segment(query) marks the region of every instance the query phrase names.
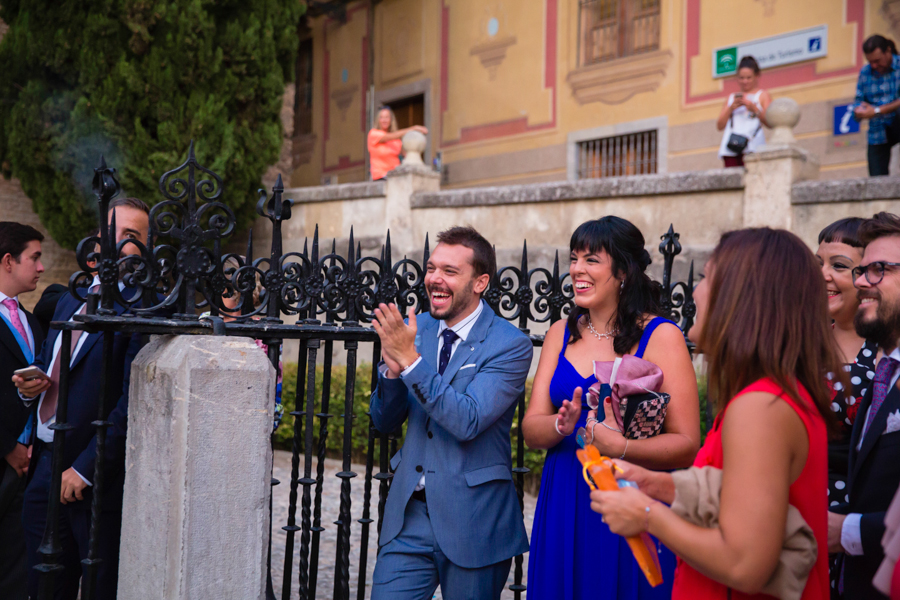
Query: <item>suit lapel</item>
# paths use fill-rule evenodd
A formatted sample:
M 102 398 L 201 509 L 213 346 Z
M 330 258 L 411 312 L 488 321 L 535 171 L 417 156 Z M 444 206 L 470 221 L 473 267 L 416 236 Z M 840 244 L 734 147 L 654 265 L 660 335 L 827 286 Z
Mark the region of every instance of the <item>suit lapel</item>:
M 416 345 L 417 349 L 424 359 L 431 365 L 436 368 L 437 364 L 437 339 L 439 322 L 429 316 L 423 327 L 418 331 L 416 339 Z
M 874 392 L 874 386 L 870 385 L 866 394 L 863 398 L 852 428 L 848 464 L 849 473 L 848 486 L 852 486 L 858 455 L 857 448 L 859 444 L 862 428 L 868 408 L 871 403 L 872 396 Z
M 81 305 L 74 297 L 66 292 L 60 299 L 54 314 L 52 321 L 67 321 L 71 319 L 75 312 Z M 55 345 L 58 338 L 61 334 L 61 330 L 51 328 L 48 334 L 46 342 L 49 353 L 47 360 L 46 367 L 49 367 L 50 361 L 54 360 L 55 352 Z
M 89 333 L 85 332 L 86 338 L 79 349 L 72 364 L 73 368 L 87 355 L 95 343 L 102 338 L 102 333 Z M 118 316 L 125 312 L 125 307 L 117 303 L 114 305 L 115 315 Z M 135 293 L 133 289 L 127 288 L 123 292 L 124 297 L 130 300 Z M 82 304 L 78 304 L 79 309 Z
M 45 336 L 44 332 L 40 323 L 32 313 L 25 311 L 26 317 L 32 332 L 32 337 L 34 341 L 35 348 L 34 349 L 34 355 L 38 356 L 41 350 L 41 346 L 44 340 Z
M 453 354 L 442 377 L 447 381 L 452 381 L 457 372 L 476 352 L 485 338 L 488 330 L 494 318 L 494 312 L 484 303 L 481 315 L 480 315 L 470 331 L 466 340 L 460 342 Z
M 0 343 L 1 341 L 24 366 L 29 364 L 16 338 L 4 320 L 0 318 Z
M 862 445 L 856 458 L 853 464 L 853 471 L 857 470 L 864 462 L 870 451 L 871 451 L 879 437 L 884 431 L 886 427 L 888 414 L 897 410 L 900 408 L 900 391 L 895 385 L 890 391 L 876 414 L 870 426 L 864 435 Z

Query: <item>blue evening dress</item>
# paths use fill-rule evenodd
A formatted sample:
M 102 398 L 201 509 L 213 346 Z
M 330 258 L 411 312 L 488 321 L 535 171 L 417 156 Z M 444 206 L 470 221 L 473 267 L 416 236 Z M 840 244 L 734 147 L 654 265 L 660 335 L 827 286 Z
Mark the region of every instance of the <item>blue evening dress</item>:
M 582 476 L 582 467 L 574 452 L 578 447 L 574 432 L 547 452 L 534 519 L 530 547 L 527 586 L 527 600 L 641 600 L 670 598 L 676 561 L 675 555 L 656 540 L 664 583 L 654 588 L 649 585 L 625 539 L 611 532 L 599 515 L 590 509 L 590 490 Z M 565 356 L 570 332 L 566 326 L 563 346 L 549 388 L 550 398 L 556 408 L 561 407 L 563 401 L 572 398 L 575 387 L 581 387 L 585 395 L 589 387 L 596 382 L 595 375 L 583 378 Z M 636 356 L 642 357 L 654 329 L 669 320 L 656 317 L 645 327 Z M 584 426 L 590 407 L 583 401 L 582 414 L 576 428 Z M 604 384 L 602 398 L 609 394 L 609 387 Z M 598 419 L 603 420 L 603 405 L 598 410 Z

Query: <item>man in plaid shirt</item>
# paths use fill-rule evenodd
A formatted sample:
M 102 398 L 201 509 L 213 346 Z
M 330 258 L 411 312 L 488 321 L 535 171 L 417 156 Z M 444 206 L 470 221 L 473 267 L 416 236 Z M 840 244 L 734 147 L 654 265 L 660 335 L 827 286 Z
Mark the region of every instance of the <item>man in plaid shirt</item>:
M 854 114 L 857 120 L 869 119 L 867 159 L 870 176 L 888 175 L 891 150 L 892 146 L 900 142 L 900 123 L 895 112 L 900 106 L 900 60 L 894 42 L 879 35 L 873 35 L 865 41 L 862 48 L 868 63 L 860 71 L 855 99 Z

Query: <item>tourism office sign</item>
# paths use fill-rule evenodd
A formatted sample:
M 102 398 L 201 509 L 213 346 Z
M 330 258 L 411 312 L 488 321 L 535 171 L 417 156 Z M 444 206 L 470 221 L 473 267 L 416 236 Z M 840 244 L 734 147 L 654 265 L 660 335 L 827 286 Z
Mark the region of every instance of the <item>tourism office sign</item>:
M 731 46 L 714 49 L 712 69 L 714 78 L 720 78 L 736 74 L 740 59 L 745 56 L 753 56 L 757 61 L 761 69 L 765 69 L 800 62 L 821 58 L 827 56 L 827 24 L 770 37 L 754 40 Z

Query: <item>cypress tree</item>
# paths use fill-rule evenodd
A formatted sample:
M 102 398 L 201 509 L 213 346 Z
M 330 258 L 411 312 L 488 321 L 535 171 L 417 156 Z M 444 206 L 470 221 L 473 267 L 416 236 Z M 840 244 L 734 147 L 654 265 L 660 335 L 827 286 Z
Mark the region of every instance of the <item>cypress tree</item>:
M 197 160 L 220 175 L 226 184 L 223 199 L 236 213 L 239 228 L 250 223 L 263 171 L 278 159 L 282 140 L 280 113 L 285 82 L 292 79 L 297 40 L 296 27 L 305 6 L 297 0 L 0 0 L 0 16 L 10 27 L 0 46 L 0 163 L 4 177 L 18 177 L 42 222 L 60 244 L 72 248 L 96 223 L 96 203 L 89 186 L 101 153 L 116 169 L 125 192 L 153 204 L 161 199 L 157 185 L 161 174 L 184 161 L 189 141 L 194 138 Z

